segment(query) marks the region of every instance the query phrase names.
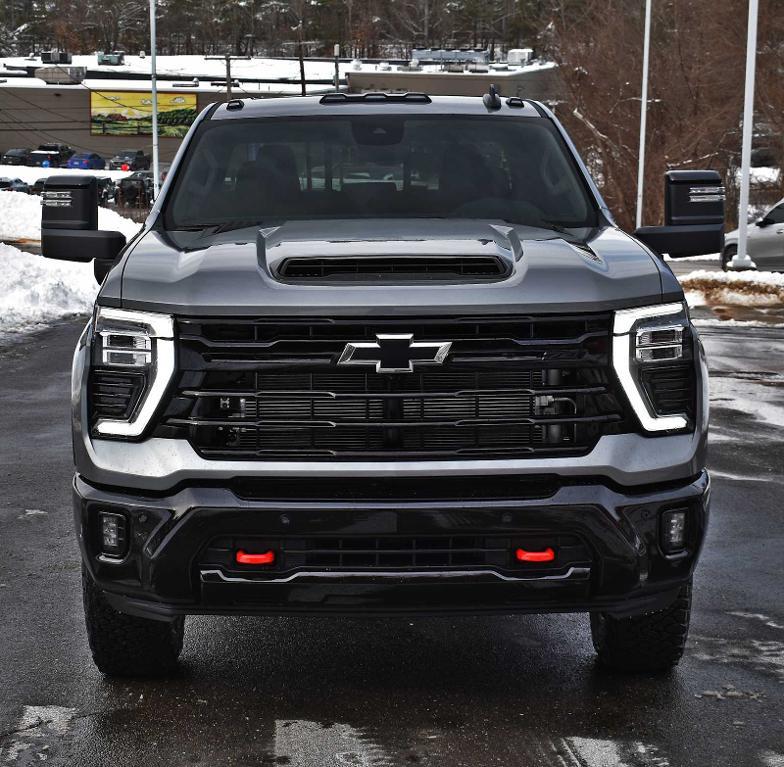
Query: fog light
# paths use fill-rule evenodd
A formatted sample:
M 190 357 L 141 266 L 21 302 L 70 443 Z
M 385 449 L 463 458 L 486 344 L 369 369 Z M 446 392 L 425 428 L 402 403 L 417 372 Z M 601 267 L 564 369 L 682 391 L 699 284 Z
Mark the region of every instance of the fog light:
M 672 553 L 684 549 L 686 542 L 686 519 L 687 511 L 684 509 L 678 509 L 664 512 L 661 517 L 661 543 L 663 550 L 667 553 Z
M 126 521 L 123 515 L 115 513 L 101 512 L 99 516 L 100 518 L 101 540 L 101 549 L 103 554 L 113 557 L 122 557 L 125 553 L 127 541 Z

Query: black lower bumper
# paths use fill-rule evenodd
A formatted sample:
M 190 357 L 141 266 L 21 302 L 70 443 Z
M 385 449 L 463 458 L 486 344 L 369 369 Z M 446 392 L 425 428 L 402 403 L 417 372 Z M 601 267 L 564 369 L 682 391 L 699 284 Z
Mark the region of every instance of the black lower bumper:
M 311 493 L 287 499 L 243 496 L 230 487 L 191 486 L 167 497 L 149 497 L 91 486 L 77 476 L 74 483 L 75 518 L 85 565 L 116 610 L 164 620 L 180 614 L 352 614 L 573 612 L 602 611 L 619 615 L 634 614 L 665 606 L 690 577 L 702 544 L 708 519 L 709 481 L 705 472 L 691 482 L 624 491 L 600 483 L 558 484 L 539 497 L 529 492 L 517 497 L 473 493 L 469 500 L 390 496 L 313 499 Z M 120 559 L 101 553 L 100 512 L 121 514 L 127 525 L 127 551 Z M 683 551 L 665 554 L 660 543 L 660 515 L 675 508 L 687 512 L 687 542 Z M 237 564 L 236 551 L 274 551 L 275 563 L 267 565 Z M 554 552 L 550 562 L 519 562 L 519 549 Z

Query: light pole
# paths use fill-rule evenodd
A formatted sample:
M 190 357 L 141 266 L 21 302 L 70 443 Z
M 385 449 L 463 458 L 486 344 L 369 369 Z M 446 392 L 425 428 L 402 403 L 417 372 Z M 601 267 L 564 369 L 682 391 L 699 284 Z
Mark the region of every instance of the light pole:
M 156 0 L 150 0 L 150 12 L 151 78 L 152 118 L 152 140 L 153 180 L 154 198 L 158 197 L 160 184 L 159 173 L 158 116 L 157 80 L 156 73 Z
M 643 196 L 644 186 L 645 147 L 646 139 L 649 65 L 652 0 L 646 0 L 644 36 L 642 84 L 641 93 L 640 127 L 639 144 L 637 192 L 636 209 L 636 229 L 642 225 Z
M 738 215 L 738 250 L 729 265 L 734 269 L 748 269 L 756 267 L 747 252 L 748 211 L 749 197 L 751 144 L 752 140 L 753 117 L 758 10 L 758 0 L 750 0 L 748 19 L 746 68 L 742 138 L 741 179 L 739 208 Z

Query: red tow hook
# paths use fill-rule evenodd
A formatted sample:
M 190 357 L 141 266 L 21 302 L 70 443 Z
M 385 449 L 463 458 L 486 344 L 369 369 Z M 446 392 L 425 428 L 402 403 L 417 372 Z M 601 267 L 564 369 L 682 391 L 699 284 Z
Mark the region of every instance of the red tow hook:
M 549 547 L 540 551 L 530 551 L 520 548 L 516 549 L 515 556 L 518 561 L 527 562 L 550 562 L 555 560 L 555 553 L 553 548 Z
M 261 553 L 248 553 L 242 550 L 237 550 L 236 555 L 236 561 L 238 564 L 249 565 L 272 565 L 275 561 L 275 553 L 272 549 Z

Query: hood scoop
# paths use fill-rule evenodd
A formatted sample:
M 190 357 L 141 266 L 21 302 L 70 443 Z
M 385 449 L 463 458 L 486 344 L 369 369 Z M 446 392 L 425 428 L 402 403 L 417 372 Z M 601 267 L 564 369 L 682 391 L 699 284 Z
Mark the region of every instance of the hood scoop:
M 314 238 L 286 238 L 285 225 L 258 231 L 257 245 L 259 264 L 270 277 L 284 283 L 336 284 L 359 283 L 400 283 L 500 281 L 509 277 L 523 254 L 519 236 L 513 228 L 487 224 L 486 236 L 460 238 L 453 236 L 427 238 L 426 234 L 378 237 Z
M 365 281 L 382 282 L 389 278 L 397 283 L 404 282 L 492 279 L 501 279 L 509 274 L 510 270 L 499 258 L 478 256 L 398 256 L 366 256 L 351 258 L 286 258 L 281 262 L 277 272 L 278 279 L 285 282 L 312 282 L 316 283 Z

